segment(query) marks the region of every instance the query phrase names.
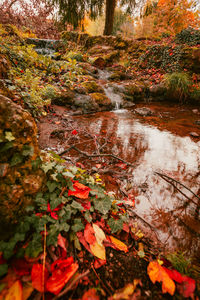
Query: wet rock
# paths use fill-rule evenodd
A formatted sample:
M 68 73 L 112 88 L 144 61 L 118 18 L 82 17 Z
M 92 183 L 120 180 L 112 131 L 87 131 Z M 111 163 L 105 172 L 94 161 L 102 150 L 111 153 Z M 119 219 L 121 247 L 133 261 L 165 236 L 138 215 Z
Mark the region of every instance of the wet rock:
M 149 89 L 149 91 L 153 98 L 154 97 L 165 95 L 164 94 L 166 91 L 166 89 L 164 85 L 165 84 L 159 83 L 161 84 L 152 85 Z
M 152 116 L 154 113 L 154 111 L 149 108 L 144 107 L 142 108 L 137 108 L 136 107 L 135 112 L 140 115 L 145 117 L 148 116 Z
M 0 234 L 2 238 L 7 238 L 18 221 L 24 214 L 26 206 L 31 204 L 33 200 L 33 193 L 38 190 L 39 186 L 41 186 L 44 181 L 44 175 L 42 170 L 33 167 L 35 162 L 39 159 L 39 151 L 37 139 L 37 128 L 33 119 L 29 113 L 2 95 L 0 95 L 0 153 L 1 151 L 0 160 L 0 172 L 1 176 L 0 185 Z M 24 178 L 29 179 L 25 185 Z
M 84 87 L 87 93 L 104 93 L 104 92 L 103 88 L 94 81 L 86 81 L 88 82 L 84 82 L 80 85 L 83 87 Z
M 200 137 L 200 135 L 198 133 L 194 132 L 190 132 L 190 136 L 191 136 L 195 138 L 196 138 Z
M 105 95 L 101 93 L 94 93 L 89 95 L 91 96 L 91 97 L 95 102 L 96 103 L 100 106 L 98 107 L 103 107 L 109 109 L 113 108 L 112 107 L 112 104 L 110 99 Z
M 105 68 L 106 64 L 106 62 L 104 58 L 100 57 L 97 57 L 93 59 L 92 62 L 93 66 L 97 67 L 97 68 L 101 69 Z
M 52 100 L 52 104 L 63 106 L 67 105 L 71 105 L 73 102 L 75 96 L 73 92 L 69 89 L 68 89 L 64 91 L 60 91 L 62 92 L 56 94 L 56 95 Z
M 79 65 L 83 70 L 85 74 L 90 74 L 90 75 L 92 74 L 93 75 L 98 73 L 98 69 L 90 64 L 88 63 L 80 63 Z

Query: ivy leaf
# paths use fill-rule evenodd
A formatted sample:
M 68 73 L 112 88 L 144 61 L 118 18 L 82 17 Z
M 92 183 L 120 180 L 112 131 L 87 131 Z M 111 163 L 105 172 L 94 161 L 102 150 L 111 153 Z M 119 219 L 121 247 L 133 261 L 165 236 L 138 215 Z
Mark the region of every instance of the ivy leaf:
M 11 160 L 10 166 L 14 166 L 19 164 L 23 162 L 23 156 L 18 153 L 17 153 L 15 154 L 14 154 Z
M 9 150 L 11 148 L 13 148 L 13 142 L 8 142 L 2 146 L 0 150 L 0 152 L 3 152 Z
M 46 185 L 47 185 L 48 188 L 50 193 L 51 193 L 58 187 L 58 183 L 54 181 L 47 181 Z
M 68 171 L 64 172 L 63 171 L 62 175 L 70 178 L 74 178 L 75 176 L 75 175 Z
M 90 224 L 92 220 L 92 217 L 88 210 L 87 210 L 84 215 L 85 218 Z
M 74 208 L 82 211 L 83 209 L 82 205 L 76 201 L 73 201 L 71 205 L 71 207 L 73 207 Z
M 62 231 L 68 232 L 70 228 L 69 224 L 65 223 L 61 223 L 63 224 L 60 224 L 59 228 L 61 232 Z
M 50 162 L 52 163 L 48 163 L 42 164 L 41 168 L 43 169 L 46 174 L 48 171 L 53 169 L 56 163 L 54 162 Z
M 15 138 L 12 133 L 13 132 L 7 131 L 5 133 L 5 138 L 10 142 L 14 140 L 15 140 Z
M 123 227 L 123 221 L 120 219 L 117 220 L 111 217 L 108 221 L 108 225 L 110 226 L 112 234 L 113 233 L 114 233 L 122 229 Z
M 23 148 L 22 155 L 25 156 L 33 156 L 34 152 L 34 151 L 33 147 L 28 145 L 24 145 Z
M 7 274 L 8 270 L 8 265 L 7 264 L 4 264 L 0 265 L 0 277 L 6 274 Z
M 101 200 L 99 199 L 95 199 L 93 200 L 95 209 L 102 213 L 103 214 L 107 214 L 111 208 L 112 204 L 109 197 L 103 197 L 105 198 Z
M 31 163 L 33 170 L 37 170 L 41 164 L 42 161 L 41 161 L 40 157 L 37 157 L 36 160 L 32 161 Z
M 74 222 L 74 226 L 73 224 L 72 229 L 75 233 L 76 232 L 83 230 L 85 228 L 83 224 L 82 223 L 81 219 L 75 219 Z

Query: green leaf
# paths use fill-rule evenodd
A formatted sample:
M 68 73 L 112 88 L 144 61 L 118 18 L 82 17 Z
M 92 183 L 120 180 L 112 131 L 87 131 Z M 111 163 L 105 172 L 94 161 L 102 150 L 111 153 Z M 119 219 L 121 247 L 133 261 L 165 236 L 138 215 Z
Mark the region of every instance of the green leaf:
M 11 160 L 10 166 L 14 166 L 19 164 L 23 162 L 23 156 L 21 154 L 17 153 L 15 154 L 14 154 Z
M 6 285 L 5 283 L 1 283 L 0 286 L 0 294 L 2 291 Z
M 25 212 L 30 212 L 34 211 L 35 207 L 33 206 L 27 206 L 25 210 L 27 211 Z
M 5 133 L 5 138 L 10 142 L 14 140 L 15 140 L 15 138 L 12 133 L 13 132 L 7 131 Z
M 6 274 L 7 274 L 8 270 L 8 265 L 6 264 L 1 264 L 0 267 L 0 277 Z
M 3 152 L 9 150 L 11 148 L 13 148 L 13 142 L 7 142 L 7 143 L 3 145 L 0 149 L 0 152 Z
M 93 201 L 95 209 L 102 213 L 103 214 L 107 214 L 111 208 L 112 204 L 112 203 L 109 197 L 108 197 L 104 195 L 104 199 L 94 199 Z
M 41 168 L 43 169 L 46 174 L 48 171 L 53 169 L 56 164 L 55 162 L 50 162 L 52 163 L 48 163 L 42 164 Z
M 54 199 L 50 201 L 50 206 L 52 210 L 54 209 L 62 203 L 62 198 L 54 198 Z
M 53 181 L 47 181 L 47 183 L 46 184 L 48 188 L 50 193 L 51 193 L 57 188 L 59 184 L 57 182 Z
M 70 178 L 74 178 L 76 176 L 71 173 L 72 172 L 67 171 L 62 173 L 64 177 L 65 176 Z
M 76 235 L 74 238 L 74 245 L 77 250 L 81 251 L 82 250 L 81 245 L 78 238 L 77 237 Z
M 71 218 L 72 210 L 68 205 L 67 207 L 63 207 L 65 208 L 63 209 L 65 213 L 64 214 L 62 217 L 63 222 L 64 221 L 72 219 Z
M 33 147 L 28 145 L 24 145 L 23 147 L 22 154 L 24 156 L 33 156 L 34 152 L 34 148 Z
M 114 233 L 122 229 L 123 227 L 123 221 L 120 219 L 117 220 L 111 217 L 108 221 L 109 222 L 107 222 L 111 229 L 111 232 Z
M 61 223 L 59 227 L 60 231 L 63 231 L 68 232 L 70 228 L 70 226 L 66 223 L 62 223 L 62 225 Z
M 74 219 L 74 226 L 73 224 L 72 229 L 75 233 L 76 232 L 83 230 L 85 228 L 83 224 L 82 223 L 81 219 Z
M 88 210 L 86 211 L 84 216 L 86 220 L 90 223 L 91 223 L 92 219 L 92 217 L 89 211 Z
M 32 240 L 29 243 L 25 251 L 26 255 L 29 257 L 37 257 L 43 250 L 42 241 L 42 237 L 40 233 L 37 233 L 33 234 Z
M 83 209 L 82 205 L 76 201 L 73 201 L 71 205 L 71 207 L 82 211 Z

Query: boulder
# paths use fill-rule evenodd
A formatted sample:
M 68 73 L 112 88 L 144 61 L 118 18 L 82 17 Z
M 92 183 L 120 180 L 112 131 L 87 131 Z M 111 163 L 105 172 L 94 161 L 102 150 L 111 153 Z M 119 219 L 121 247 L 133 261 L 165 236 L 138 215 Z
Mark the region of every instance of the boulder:
M 141 108 L 136 108 L 134 111 L 141 116 L 145 117 L 148 116 L 152 116 L 154 113 L 154 111 L 149 108 L 143 107 Z
M 95 102 L 96 103 L 100 106 L 98 107 L 104 107 L 106 109 L 110 109 L 112 108 L 112 104 L 110 99 L 104 94 L 100 93 L 93 93 L 89 95 L 91 96 L 91 97 Z
M 71 105 L 73 103 L 74 97 L 75 97 L 74 92 L 73 92 L 69 89 L 64 90 L 66 91 L 60 91 L 59 93 L 57 92 L 56 96 L 51 100 L 52 104 L 55 104 L 60 106 Z
M 84 87 L 87 93 L 104 93 L 104 92 L 103 88 L 94 81 L 88 81 L 84 82 L 80 85 L 83 87 Z
M 33 119 L 29 113 L 3 95 L 0 95 L 0 177 L 0 230 L 1 238 L 7 238 L 20 218 L 24 214 L 26 206 L 32 204 L 34 196 L 42 186 L 45 180 L 45 176 L 42 170 L 37 167 L 40 160 L 39 155 L 39 151 L 37 139 L 37 128 Z

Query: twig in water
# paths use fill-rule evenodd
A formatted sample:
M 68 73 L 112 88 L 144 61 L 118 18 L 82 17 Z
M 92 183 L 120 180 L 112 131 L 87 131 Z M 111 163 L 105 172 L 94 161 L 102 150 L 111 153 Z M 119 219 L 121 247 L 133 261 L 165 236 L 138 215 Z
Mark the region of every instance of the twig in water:
M 71 150 L 73 149 L 83 155 L 90 159 L 92 158 L 99 157 L 111 157 L 123 162 L 124 163 L 129 166 L 134 167 L 132 168 L 136 167 L 132 164 L 112 154 L 93 154 L 91 155 L 87 153 L 82 151 L 76 147 L 72 145 L 72 146 L 58 154 L 60 156 L 64 155 L 65 154 Z
M 55 300 L 65 295 L 68 291 L 72 289 L 72 288 L 75 284 L 76 282 L 80 281 L 83 277 L 87 276 L 90 272 L 88 269 L 87 271 L 81 274 L 72 281 L 62 292 L 53 298 L 53 300 Z
M 200 205 L 200 197 L 194 193 L 194 192 L 178 181 L 164 174 L 157 172 L 154 173 L 157 174 L 159 176 L 164 180 L 169 183 L 178 191 L 191 202 L 192 202 L 199 207 Z M 197 203 L 192 199 L 189 197 L 179 189 L 176 185 L 177 184 L 178 184 L 187 190 L 197 198 L 199 203 Z

